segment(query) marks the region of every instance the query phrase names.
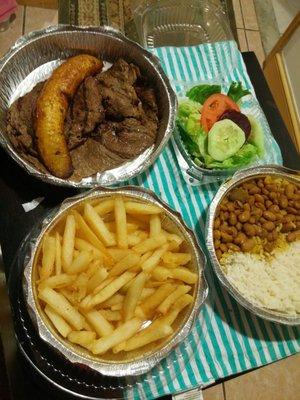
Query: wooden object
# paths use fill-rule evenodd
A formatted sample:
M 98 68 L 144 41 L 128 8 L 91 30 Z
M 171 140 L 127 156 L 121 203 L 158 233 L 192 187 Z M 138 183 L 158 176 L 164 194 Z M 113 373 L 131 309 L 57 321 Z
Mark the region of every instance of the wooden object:
M 300 67 L 299 68 L 300 26 L 300 12 L 299 12 L 275 46 L 264 62 L 263 70 L 274 98 L 291 137 L 293 140 L 299 153 L 300 153 L 300 104 L 299 99 L 300 85 L 299 81 L 300 77 L 299 73 Z M 296 52 L 298 54 L 293 56 Z

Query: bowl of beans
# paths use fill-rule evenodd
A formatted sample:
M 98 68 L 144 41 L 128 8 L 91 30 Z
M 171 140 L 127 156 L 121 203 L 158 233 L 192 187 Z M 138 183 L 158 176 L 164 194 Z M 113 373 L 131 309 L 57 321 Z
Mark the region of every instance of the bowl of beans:
M 210 207 L 206 230 L 206 240 L 213 268 L 220 281 L 234 298 L 246 308 L 262 318 L 282 323 L 294 325 L 300 324 L 300 172 L 291 170 L 278 166 L 266 166 L 247 169 L 236 174 L 222 185 L 216 195 Z

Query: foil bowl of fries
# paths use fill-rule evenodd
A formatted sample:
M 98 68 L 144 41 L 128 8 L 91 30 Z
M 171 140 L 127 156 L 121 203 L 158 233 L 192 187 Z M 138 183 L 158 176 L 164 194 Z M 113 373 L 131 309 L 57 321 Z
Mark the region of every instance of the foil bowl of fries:
M 180 214 L 172 209 L 151 191 L 133 186 L 112 189 L 99 188 L 66 200 L 59 209 L 43 222 L 28 256 L 24 271 L 23 287 L 29 313 L 42 339 L 73 363 L 85 365 L 104 375 L 119 377 L 144 374 L 151 369 L 188 335 L 195 319 L 208 294 L 208 288 L 204 274 L 206 260 L 194 234 L 185 224 Z

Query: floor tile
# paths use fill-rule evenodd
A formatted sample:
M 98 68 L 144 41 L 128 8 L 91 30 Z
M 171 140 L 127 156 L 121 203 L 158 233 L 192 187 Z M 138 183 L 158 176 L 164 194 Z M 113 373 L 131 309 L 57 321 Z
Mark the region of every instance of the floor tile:
M 215 385 L 203 390 L 202 395 L 203 393 L 203 400 L 225 400 L 224 396 L 223 395 L 223 390 L 222 383 Z
M 40 29 L 45 28 L 52 25 L 57 25 L 58 21 L 58 11 L 53 9 L 48 9 L 36 7 L 26 7 L 25 14 L 25 34 L 31 31 Z
M 248 51 L 248 46 L 245 33 L 245 30 L 241 29 L 237 29 L 237 34 L 238 38 L 239 46 L 240 51 Z
M 18 6 L 16 13 L 16 17 L 14 21 L 10 24 L 8 29 L 5 31 L 0 33 L 0 56 L 2 56 L 13 44 L 22 34 L 23 26 L 23 19 L 24 7 L 22 6 Z
M 245 32 L 249 51 L 254 51 L 261 65 L 262 65 L 263 62 L 265 58 L 265 54 L 263 48 L 259 31 L 255 31 L 247 30 Z
M 299 400 L 300 386 L 300 354 L 298 354 L 245 374 L 227 381 L 224 384 L 226 400 L 295 400 Z
M 253 0 L 240 0 L 241 2 L 241 7 L 244 23 L 245 29 L 250 29 L 257 30 L 259 29 L 257 21 L 255 9 L 254 5 Z
M 240 3 L 240 0 L 232 0 L 232 2 L 234 13 L 236 25 L 237 28 L 244 28 L 243 18 L 242 15 Z

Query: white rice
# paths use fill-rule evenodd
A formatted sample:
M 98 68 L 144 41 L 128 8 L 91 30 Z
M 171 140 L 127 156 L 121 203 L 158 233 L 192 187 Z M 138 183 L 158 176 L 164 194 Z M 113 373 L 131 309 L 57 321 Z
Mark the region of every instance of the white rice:
M 222 268 L 231 284 L 248 300 L 254 304 L 272 310 L 294 315 L 300 313 L 300 240 L 290 244 L 286 250 L 278 250 L 274 252 L 274 257 L 267 259 L 261 256 L 254 254 L 238 252 L 233 253 L 227 256 L 223 263 Z

